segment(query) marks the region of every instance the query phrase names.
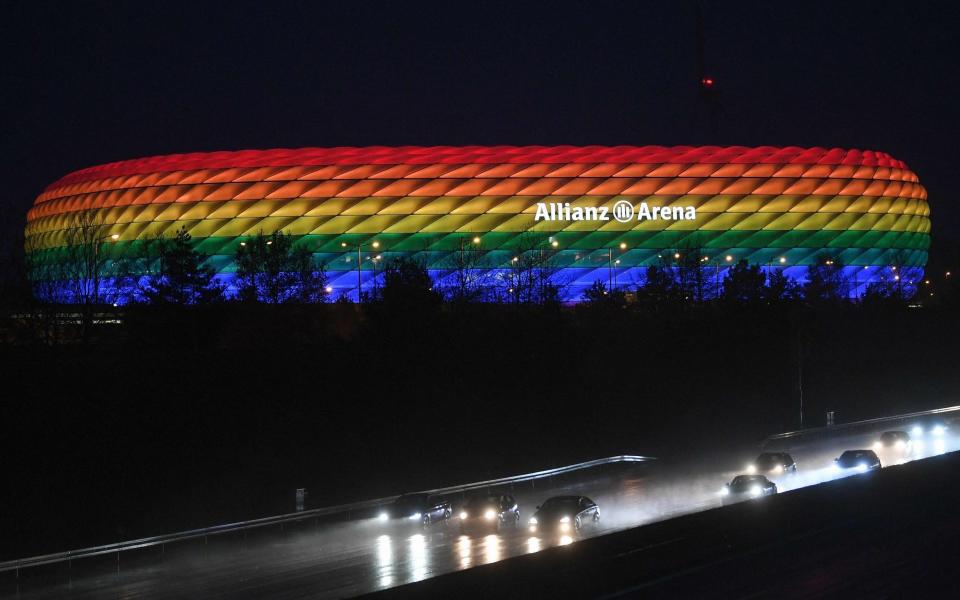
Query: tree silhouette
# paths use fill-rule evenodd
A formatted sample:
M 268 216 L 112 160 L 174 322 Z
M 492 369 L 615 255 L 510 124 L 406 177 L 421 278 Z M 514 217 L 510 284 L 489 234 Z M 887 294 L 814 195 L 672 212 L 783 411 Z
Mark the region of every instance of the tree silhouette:
M 414 307 L 435 306 L 439 304 L 441 297 L 439 293 L 433 289 L 434 285 L 424 263 L 409 257 L 402 256 L 390 259 L 386 262 L 383 272 L 383 285 L 380 291 L 380 295 L 384 304 L 393 307 Z
M 243 240 L 236 253 L 238 299 L 269 304 L 326 302 L 327 279 L 324 266 L 317 264 L 309 250 L 302 246 L 295 246 L 292 236 L 277 231 L 267 236 L 261 231 L 255 238 Z
M 622 289 L 607 290 L 606 285 L 600 280 L 596 280 L 588 289 L 583 292 L 582 299 L 588 306 L 603 307 L 620 307 L 626 305 L 626 296 Z
M 843 273 L 843 262 L 839 259 L 835 259 L 827 255 L 821 255 L 816 260 L 815 264 L 808 267 L 808 280 L 802 287 L 803 299 L 810 304 L 816 304 L 835 303 L 846 298 L 848 283 Z
M 213 269 L 203 264 L 207 257 L 195 251 L 192 244 L 192 238 L 185 228 L 180 228 L 172 239 L 160 239 L 155 241 L 158 255 L 158 265 L 156 273 L 147 277 L 141 284 L 140 292 L 144 300 L 152 304 L 196 305 L 222 301 L 224 298 L 224 286 L 215 280 Z
M 746 260 L 742 259 L 728 270 L 722 285 L 722 296 L 724 300 L 743 303 L 752 303 L 761 302 L 765 298 L 767 278 L 759 265 L 750 265 Z

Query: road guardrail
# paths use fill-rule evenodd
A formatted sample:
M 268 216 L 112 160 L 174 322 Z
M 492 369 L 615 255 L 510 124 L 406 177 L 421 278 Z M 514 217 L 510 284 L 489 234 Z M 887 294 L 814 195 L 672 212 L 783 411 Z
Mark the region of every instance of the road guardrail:
M 869 427 L 875 425 L 923 419 L 940 415 L 948 415 L 952 417 L 960 417 L 960 405 L 885 417 L 880 417 L 851 422 L 787 432 L 769 436 L 761 443 L 762 447 L 773 441 L 809 436 L 814 437 L 835 432 Z
M 19 578 L 19 570 L 105 555 L 120 553 L 133 550 L 154 547 L 228 533 L 306 520 L 323 516 L 359 512 L 388 504 L 400 496 L 394 495 L 388 497 L 366 500 L 353 503 L 313 509 L 273 516 L 127 541 L 0 562 L 0 572 L 16 571 Z M 649 462 L 655 458 L 632 455 L 618 455 L 525 474 L 416 492 L 443 495 L 462 493 L 472 490 L 541 480 L 577 471 L 612 464 Z

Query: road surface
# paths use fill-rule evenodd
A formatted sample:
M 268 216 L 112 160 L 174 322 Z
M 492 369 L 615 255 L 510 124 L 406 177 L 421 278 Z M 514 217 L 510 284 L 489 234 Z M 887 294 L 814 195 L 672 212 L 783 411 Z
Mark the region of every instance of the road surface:
M 456 519 L 427 528 L 395 526 L 371 519 L 310 526 L 280 535 L 252 536 L 246 540 L 195 546 L 165 555 L 163 560 L 131 561 L 121 554 L 120 564 L 80 565 L 58 570 L 55 576 L 25 577 L 0 589 L 0 596 L 29 600 L 64 597 L 133 599 L 142 598 L 340 598 L 376 591 L 541 550 L 719 505 L 719 491 L 754 455 L 725 456 L 719 452 L 684 464 L 619 465 L 581 472 L 553 485 L 519 486 L 512 492 L 519 502 L 524 526 L 485 533 L 461 534 Z M 832 459 L 846 449 L 871 447 L 883 425 L 873 432 L 853 435 L 839 433 L 824 440 L 779 440 L 775 449 L 788 449 L 798 464 L 798 474 L 777 480 L 781 493 L 843 476 L 831 469 Z M 592 497 L 600 505 L 602 517 L 599 527 L 586 526 L 578 536 L 531 534 L 524 525 L 537 506 L 549 495 L 580 494 Z M 957 450 L 960 439 L 949 430 L 943 435 L 917 439 L 911 456 L 880 452 L 884 466 Z

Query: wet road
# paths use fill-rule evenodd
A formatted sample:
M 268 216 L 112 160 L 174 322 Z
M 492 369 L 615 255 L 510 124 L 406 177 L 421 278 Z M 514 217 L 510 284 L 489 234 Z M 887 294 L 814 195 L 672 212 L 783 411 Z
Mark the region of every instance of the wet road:
M 537 505 L 551 495 L 580 494 L 592 497 L 601 507 L 602 518 L 598 526 L 585 526 L 578 536 L 589 537 L 719 505 L 719 491 L 754 455 L 724 456 L 715 454 L 694 463 L 652 465 L 623 465 L 585 472 L 551 488 L 518 488 L 512 492 L 520 504 L 523 526 L 485 532 L 461 533 L 456 519 L 426 528 L 388 524 L 372 519 L 319 526 L 279 536 L 218 545 L 172 556 L 161 563 L 125 567 L 96 575 L 77 567 L 70 576 L 45 581 L 25 579 L 6 596 L 26 600 L 62 597 L 83 598 L 151 598 L 212 597 L 331 598 L 353 596 L 538 551 L 553 546 L 577 543 L 577 536 L 531 534 L 524 526 Z M 788 449 L 798 464 L 798 474 L 775 479 L 781 492 L 847 475 L 831 469 L 832 459 L 846 449 L 871 447 L 882 427 L 875 432 L 807 441 L 783 440 L 768 450 Z M 960 449 L 959 439 L 949 431 L 942 436 L 927 435 L 916 439 L 911 453 L 879 451 L 884 466 Z

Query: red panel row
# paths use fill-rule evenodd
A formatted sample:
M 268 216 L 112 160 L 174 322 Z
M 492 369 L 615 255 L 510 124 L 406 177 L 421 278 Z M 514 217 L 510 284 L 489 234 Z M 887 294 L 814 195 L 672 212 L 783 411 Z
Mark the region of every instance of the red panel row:
M 781 148 L 769 146 L 758 147 L 622 146 L 468 146 L 460 147 L 438 146 L 429 147 L 407 146 L 393 147 L 374 146 L 361 148 L 353 147 L 252 150 L 167 155 L 116 162 L 83 169 L 67 175 L 47 188 L 106 178 L 145 173 L 213 168 L 312 165 L 411 164 L 437 164 L 616 163 L 747 163 L 857 165 L 906 169 L 906 165 L 885 153 L 866 150 L 787 147 Z

